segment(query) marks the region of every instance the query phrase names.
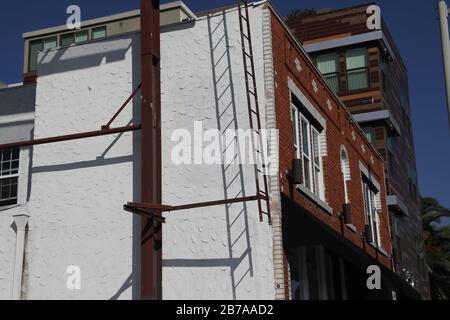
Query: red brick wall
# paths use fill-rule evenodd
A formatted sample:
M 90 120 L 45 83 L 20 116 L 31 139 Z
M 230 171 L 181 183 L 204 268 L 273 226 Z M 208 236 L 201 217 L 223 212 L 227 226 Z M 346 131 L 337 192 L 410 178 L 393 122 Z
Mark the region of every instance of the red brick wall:
M 389 217 L 386 202 L 386 195 L 383 160 L 372 147 L 358 128 L 350 119 L 346 111 L 340 104 L 331 90 L 327 88 L 324 81 L 314 66 L 290 35 L 275 15 L 272 18 L 273 47 L 276 88 L 276 108 L 277 126 L 280 132 L 280 170 L 282 174 L 281 187 L 283 194 L 294 199 L 297 203 L 326 223 L 338 233 L 352 242 L 391 269 L 391 262 L 389 258 L 379 253 L 362 239 L 361 235 L 364 229 L 365 224 L 364 203 L 362 189 L 362 183 L 359 165 L 360 160 L 369 169 L 381 187 L 381 201 L 382 205 L 381 224 L 381 240 L 383 249 L 391 256 L 391 242 L 389 234 Z M 327 155 L 323 159 L 326 203 L 333 209 L 333 215 L 329 215 L 326 211 L 291 186 L 285 174 L 291 167 L 291 163 L 294 158 L 293 131 L 291 123 L 290 100 L 290 91 L 288 87 L 288 77 L 292 78 L 296 85 L 326 120 Z M 345 226 L 342 229 L 342 223 L 338 216 L 342 209 L 344 202 L 344 190 L 340 162 L 340 154 L 341 144 L 347 148 L 351 170 L 351 179 L 348 183 L 350 201 L 352 205 L 353 223 L 357 229 L 356 233 Z M 318 85 L 318 93 L 314 92 L 311 83 L 313 79 Z M 297 71 L 296 58 L 300 63 L 303 71 Z M 327 105 L 327 100 L 331 101 L 333 107 L 331 112 Z

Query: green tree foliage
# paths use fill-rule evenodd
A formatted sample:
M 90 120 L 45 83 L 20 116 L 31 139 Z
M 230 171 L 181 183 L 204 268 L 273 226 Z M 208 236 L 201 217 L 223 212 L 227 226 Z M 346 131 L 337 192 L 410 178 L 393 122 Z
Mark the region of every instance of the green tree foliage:
M 442 225 L 440 220 L 444 217 L 450 217 L 450 210 L 440 205 L 438 201 L 432 198 L 424 198 L 421 200 L 422 218 L 424 233 L 424 244 L 423 246 L 426 264 L 428 268 L 430 281 L 432 298 L 438 300 L 450 300 L 450 225 Z
M 290 21 L 301 18 L 309 16 L 314 15 L 317 13 L 315 9 L 306 8 L 304 9 L 297 9 L 290 11 L 286 17 L 286 21 Z

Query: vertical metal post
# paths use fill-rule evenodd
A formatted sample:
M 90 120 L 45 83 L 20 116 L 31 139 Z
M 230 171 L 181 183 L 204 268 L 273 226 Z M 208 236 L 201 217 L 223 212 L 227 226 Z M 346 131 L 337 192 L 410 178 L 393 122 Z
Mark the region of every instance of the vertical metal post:
M 159 0 L 141 0 L 141 81 L 142 85 L 141 120 L 141 195 L 143 203 L 162 204 L 161 149 L 161 116 L 160 93 L 160 33 Z M 162 223 L 157 219 L 143 217 L 141 235 L 141 300 L 162 300 Z
M 448 15 L 449 11 L 445 0 L 439 0 L 438 6 L 439 8 L 440 25 L 443 57 L 444 65 L 445 78 L 446 88 L 447 104 L 449 115 L 449 126 L 450 124 L 450 42 L 448 22 Z

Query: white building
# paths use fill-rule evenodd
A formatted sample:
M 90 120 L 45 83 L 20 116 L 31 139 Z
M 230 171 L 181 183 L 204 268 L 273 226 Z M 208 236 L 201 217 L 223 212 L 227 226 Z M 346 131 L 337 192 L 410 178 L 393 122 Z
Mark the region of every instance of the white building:
M 140 218 L 124 211 L 123 204 L 140 200 L 140 132 L 129 133 L 37 146 L 33 147 L 31 163 L 26 149 L 21 150 L 19 173 L 20 177 L 18 206 L 7 207 L 0 212 L 0 299 L 10 299 L 14 283 L 13 272 L 20 272 L 20 266 L 14 263 L 15 252 L 20 253 L 20 235 L 11 227 L 13 216 L 19 214 L 29 216 L 25 241 L 21 299 L 124 299 L 139 298 L 140 238 Z M 204 129 L 249 129 L 238 15 L 237 8 L 163 27 L 161 37 L 162 55 L 163 197 L 165 204 L 176 205 L 255 195 L 254 168 L 250 165 L 175 165 L 171 158 L 172 150 L 180 141 L 172 141 L 171 137 L 175 129 L 186 129 L 194 135 L 194 121 L 201 122 Z M 272 228 L 266 223 L 260 223 L 256 201 L 169 213 L 163 229 L 163 294 L 165 299 L 275 299 Z M 39 55 L 34 134 L 35 139 L 100 129 L 140 82 L 140 36 L 136 31 L 82 44 L 47 50 Z M 251 7 L 252 33 L 261 106 L 265 105 L 265 72 L 269 67 L 263 46 L 269 40 L 263 30 L 271 25 L 269 20 L 263 18 L 270 13 L 264 2 Z M 112 126 L 121 126 L 139 122 L 140 99 L 134 99 Z M 263 128 L 266 117 L 262 109 Z M 80 282 L 75 281 L 80 270 Z

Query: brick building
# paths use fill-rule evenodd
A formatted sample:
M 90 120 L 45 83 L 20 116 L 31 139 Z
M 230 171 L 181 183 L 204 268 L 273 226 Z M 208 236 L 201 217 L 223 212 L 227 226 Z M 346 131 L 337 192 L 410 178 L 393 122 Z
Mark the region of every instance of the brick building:
M 379 299 L 417 299 L 415 291 L 393 272 L 392 250 L 383 158 L 371 144 L 270 2 L 263 1 L 250 5 L 249 9 L 256 87 L 249 91 L 259 91 L 262 128 L 279 130 L 279 143 L 270 142 L 268 148 L 279 157 L 279 172 L 268 177 L 272 225 L 259 222 L 257 200 L 165 214 L 167 222 L 163 227 L 163 295 L 165 299 L 291 299 L 314 300 Z M 29 181 L 15 186 L 24 196 L 13 205 L 4 207 L 0 219 L 0 234 L 8 245 L 0 260 L 0 270 L 7 270 L 6 281 L 0 283 L 0 297 L 8 297 L 11 288 L 21 288 L 23 299 L 139 299 L 140 265 L 140 220 L 123 212 L 123 203 L 139 201 L 140 151 L 140 133 L 135 131 L 120 134 L 32 147 L 30 159 L 21 160 L 20 181 Z M 251 129 L 243 59 L 251 58 L 243 54 L 237 7 L 230 7 L 192 15 L 190 19 L 166 25 L 161 29 L 162 75 L 162 93 L 163 199 L 165 204 L 174 205 L 250 196 L 256 194 L 254 166 L 244 163 L 206 165 L 173 161 L 174 150 L 179 147 L 180 132 L 197 137 L 199 122 L 204 130 Z M 33 139 L 99 129 L 118 106 L 140 83 L 139 32 L 125 32 L 63 47 L 47 49 L 37 55 L 36 74 L 28 80 L 36 79 L 36 102 Z M 12 215 L 26 217 L 28 225 L 22 277 L 12 279 L 11 275 L 19 269 L 14 256 L 14 235 L 10 229 Z M 65 269 L 73 264 L 83 270 L 83 291 L 67 290 Z M 117 124 L 139 123 L 139 100 L 137 96 L 116 120 Z M 367 286 L 367 269 L 377 265 L 381 272 L 381 290 L 370 290 Z M 230 151 L 229 141 L 219 145 L 221 155 Z M 235 158 L 241 156 L 239 149 L 234 145 Z
M 421 293 L 424 298 L 429 298 L 429 286 L 427 272 L 420 249 L 423 234 L 420 209 L 414 144 L 409 96 L 407 68 L 383 19 L 379 8 L 370 3 L 350 8 L 335 10 L 324 10 L 312 15 L 290 20 L 288 24 L 292 31 L 299 39 L 333 89 L 340 97 L 364 131 L 369 140 L 385 160 L 386 183 L 388 196 L 387 200 L 390 212 L 396 271 Z M 368 26 L 368 19 L 371 15 L 381 22 L 379 26 L 375 24 Z

